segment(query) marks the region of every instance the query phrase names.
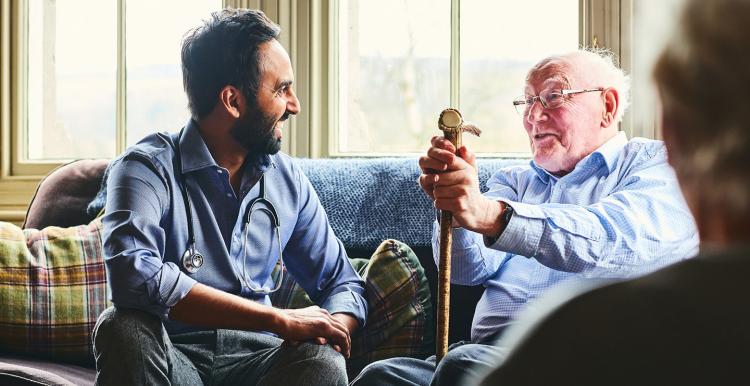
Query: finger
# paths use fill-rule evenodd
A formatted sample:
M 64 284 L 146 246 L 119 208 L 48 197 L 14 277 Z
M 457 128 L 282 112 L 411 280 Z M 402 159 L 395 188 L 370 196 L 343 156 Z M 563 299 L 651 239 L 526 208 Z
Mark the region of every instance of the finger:
M 419 166 L 423 173 L 428 173 L 433 174 L 447 169 L 447 165 L 446 163 L 430 157 L 426 156 L 420 157 L 418 162 Z
M 443 137 L 439 136 L 436 136 L 432 138 L 431 143 L 433 147 L 436 147 L 441 149 L 446 150 L 453 154 L 456 150 L 455 146 L 448 140 Z
M 323 345 L 327 344 L 327 339 L 326 339 L 323 337 L 318 337 L 314 339 L 315 342 L 321 345 Z
M 433 192 L 434 192 L 434 199 L 437 200 L 455 199 L 468 196 L 468 193 L 466 187 L 461 185 L 451 185 L 453 186 L 436 187 Z
M 439 187 L 451 186 L 456 185 L 473 185 L 474 178 L 473 173 L 467 170 L 459 170 L 455 171 L 447 172 L 438 175 L 434 175 L 433 190 Z
M 465 147 L 466 146 L 461 146 L 458 151 L 458 153 L 459 157 L 466 161 L 467 163 L 476 169 L 476 155 Z
M 348 328 L 342 323 L 337 320 L 333 319 L 330 324 L 331 330 L 332 335 L 328 337 L 336 344 L 339 344 L 344 352 L 349 352 L 351 343 Z
M 447 164 L 449 167 L 452 162 L 457 158 L 454 152 L 442 149 L 435 147 L 431 147 L 427 152 L 427 157 L 436 161 L 440 163 Z M 432 167 L 436 169 L 441 170 L 443 169 L 440 167 Z
M 349 352 L 350 343 L 348 334 L 347 334 L 336 328 L 331 325 L 327 335 L 332 345 L 334 344 L 339 345 L 343 352 Z
M 435 175 L 427 175 L 423 174 L 418 178 L 418 182 L 423 191 L 431 198 L 434 199 L 433 190 L 435 182 Z
M 334 350 L 340 353 L 341 353 L 341 347 L 339 345 L 335 344 L 333 344 L 332 347 Z

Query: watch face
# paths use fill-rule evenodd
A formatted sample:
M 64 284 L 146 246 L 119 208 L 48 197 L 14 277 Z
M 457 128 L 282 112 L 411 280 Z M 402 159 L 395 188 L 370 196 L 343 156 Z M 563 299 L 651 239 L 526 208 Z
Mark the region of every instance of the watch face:
M 513 215 L 513 211 L 512 207 L 511 207 L 506 204 L 505 208 L 503 212 L 503 219 L 506 224 L 508 224 L 511 219 L 512 215 Z

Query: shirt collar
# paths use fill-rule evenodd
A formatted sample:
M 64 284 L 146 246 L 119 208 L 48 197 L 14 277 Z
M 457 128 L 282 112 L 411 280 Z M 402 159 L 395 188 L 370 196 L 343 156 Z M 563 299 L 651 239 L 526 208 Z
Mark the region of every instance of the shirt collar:
M 188 173 L 197 170 L 210 167 L 219 167 L 211 154 L 200 132 L 198 123 L 191 118 L 184 127 L 182 133 L 179 137 L 179 142 L 181 153 L 181 163 L 182 173 Z M 247 165 L 256 167 L 263 173 L 272 165 L 271 158 L 268 154 L 255 155 L 249 154 L 245 161 Z
M 181 161 L 182 173 L 186 173 L 201 169 L 208 167 L 216 167 L 218 166 L 209 151 L 200 133 L 198 125 L 192 118 L 184 127 L 179 139 L 179 145 L 181 153 Z
M 593 152 L 581 160 L 570 174 L 573 174 L 582 169 L 596 169 L 598 162 L 603 162 L 607 167 L 607 174 L 611 173 L 615 168 L 617 159 L 619 158 L 622 149 L 628 142 L 627 136 L 624 131 L 620 131 L 612 138 L 607 141 Z M 560 178 L 553 175 L 536 164 L 532 158 L 530 165 L 544 183 L 547 183 L 551 180 L 556 181 Z

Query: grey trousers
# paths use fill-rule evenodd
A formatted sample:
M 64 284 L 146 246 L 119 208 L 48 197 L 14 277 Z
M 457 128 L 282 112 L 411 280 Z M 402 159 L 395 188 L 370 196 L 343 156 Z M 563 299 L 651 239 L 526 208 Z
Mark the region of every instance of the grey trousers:
M 401 385 L 442 386 L 450 386 L 463 385 L 488 371 L 497 364 L 497 356 L 502 350 L 494 346 L 482 344 L 474 344 L 462 342 L 451 345 L 447 354 L 436 367 L 436 359 L 434 355 L 424 360 L 404 357 L 387 359 L 372 363 L 363 369 L 361 373 L 352 381 L 351 386 Z
M 322 385 L 347 385 L 347 376 L 344 357 L 327 345 L 305 343 L 295 346 L 284 344 L 281 339 L 260 333 L 231 330 L 216 330 L 173 335 L 169 336 L 159 318 L 141 311 L 125 309 L 109 308 L 100 315 L 94 330 L 94 347 L 97 373 L 96 385 Z

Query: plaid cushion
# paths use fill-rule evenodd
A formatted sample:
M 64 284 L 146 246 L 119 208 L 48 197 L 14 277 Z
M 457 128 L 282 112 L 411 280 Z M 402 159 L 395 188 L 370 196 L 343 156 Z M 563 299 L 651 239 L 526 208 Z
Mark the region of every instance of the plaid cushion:
M 42 230 L 30 229 L 22 230 L 13 224 L 0 222 L 0 351 L 31 354 L 47 357 L 54 360 L 91 365 L 93 360 L 91 333 L 98 316 L 108 306 L 106 278 L 101 245 L 101 222 L 97 219 L 88 224 L 69 228 L 49 227 Z
M 395 240 L 386 240 L 380 244 L 370 259 L 352 259 L 353 266 L 363 277 L 366 286 L 369 309 L 366 326 L 356 332 L 352 339 L 352 353 L 347 365 L 350 376 L 356 376 L 363 367 L 374 361 L 399 356 L 424 358 L 434 351 L 434 338 L 431 326 L 432 320 L 432 308 L 429 289 L 424 270 L 414 252 L 405 244 Z M 286 275 L 280 289 L 271 295 L 272 304 L 280 308 L 302 308 L 313 304 L 302 288 Z

